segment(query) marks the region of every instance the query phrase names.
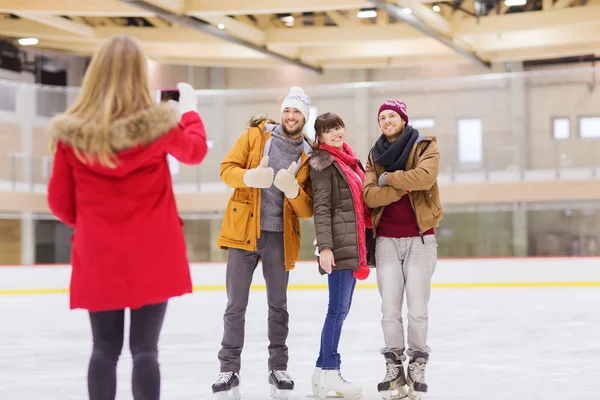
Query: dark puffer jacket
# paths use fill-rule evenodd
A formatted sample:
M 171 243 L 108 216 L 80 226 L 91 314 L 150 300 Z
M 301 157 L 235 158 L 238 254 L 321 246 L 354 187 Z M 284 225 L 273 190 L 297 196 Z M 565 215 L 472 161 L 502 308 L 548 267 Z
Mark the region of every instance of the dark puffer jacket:
M 358 270 L 359 266 L 357 225 L 355 211 L 350 186 L 334 158 L 329 152 L 315 149 L 309 161 L 310 175 L 313 191 L 313 198 L 314 220 L 316 230 L 317 246 L 320 252 L 328 248 L 333 250 L 333 254 L 336 265 L 331 268 L 335 270 Z M 319 267 L 320 274 L 326 273 Z M 364 170 L 363 166 L 359 163 L 360 167 Z

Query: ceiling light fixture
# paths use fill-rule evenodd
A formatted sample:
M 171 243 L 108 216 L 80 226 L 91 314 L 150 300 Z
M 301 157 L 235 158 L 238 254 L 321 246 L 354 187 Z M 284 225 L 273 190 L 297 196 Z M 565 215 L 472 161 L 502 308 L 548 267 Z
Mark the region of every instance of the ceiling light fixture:
M 527 4 L 527 0 L 505 0 L 505 2 L 504 2 L 507 7 L 516 6 L 522 6 Z
M 373 18 L 377 17 L 377 11 L 375 10 L 362 10 L 357 13 L 357 17 L 362 19 L 367 18 Z
M 35 45 L 38 44 L 38 39 L 36 38 L 20 38 L 18 41 L 19 44 L 23 46 Z

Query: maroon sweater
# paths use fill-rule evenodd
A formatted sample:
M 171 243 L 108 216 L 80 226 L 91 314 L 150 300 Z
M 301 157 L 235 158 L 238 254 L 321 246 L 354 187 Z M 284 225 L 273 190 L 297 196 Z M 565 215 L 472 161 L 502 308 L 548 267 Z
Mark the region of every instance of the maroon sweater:
M 406 194 L 399 200 L 387 206 L 384 211 L 377 228 L 377 236 L 396 238 L 416 237 L 420 236 L 416 219 L 409 196 L 411 194 Z M 435 234 L 434 228 L 423 233 L 423 235 Z

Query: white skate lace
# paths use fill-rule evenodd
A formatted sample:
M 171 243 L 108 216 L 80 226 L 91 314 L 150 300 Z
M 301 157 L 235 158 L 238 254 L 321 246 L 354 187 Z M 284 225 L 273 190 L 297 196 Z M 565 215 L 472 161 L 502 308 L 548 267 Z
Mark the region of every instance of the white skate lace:
M 399 373 L 400 365 L 395 363 L 387 363 L 386 368 L 386 380 L 388 381 L 392 381 L 396 379 L 398 377 Z
M 217 380 L 216 384 L 224 383 L 228 382 L 231 378 L 233 374 L 233 372 L 226 372 L 224 373 L 220 373 Z
M 425 379 L 425 369 L 426 365 L 423 363 L 420 363 L 416 362 L 409 365 L 409 373 L 412 381 L 415 382 L 424 383 Z
M 291 382 L 292 380 L 290 376 L 287 372 L 288 371 L 273 371 L 276 378 L 280 381 L 287 381 Z

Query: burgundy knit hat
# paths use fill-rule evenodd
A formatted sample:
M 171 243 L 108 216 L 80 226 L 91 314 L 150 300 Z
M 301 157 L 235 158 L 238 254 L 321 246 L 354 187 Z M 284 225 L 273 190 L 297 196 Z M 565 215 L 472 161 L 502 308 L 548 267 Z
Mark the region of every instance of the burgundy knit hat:
M 408 116 L 405 103 L 399 100 L 392 99 L 388 99 L 382 103 L 383 104 L 379 107 L 378 116 L 378 124 L 379 122 L 379 116 L 383 110 L 392 110 L 398 113 L 402 117 L 407 125 L 409 120 Z

